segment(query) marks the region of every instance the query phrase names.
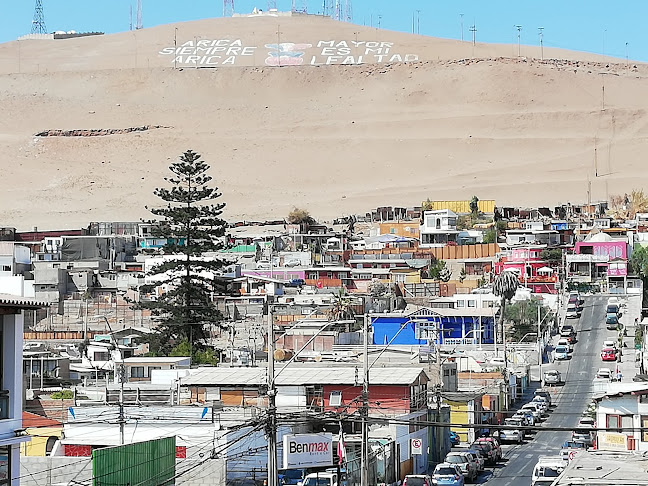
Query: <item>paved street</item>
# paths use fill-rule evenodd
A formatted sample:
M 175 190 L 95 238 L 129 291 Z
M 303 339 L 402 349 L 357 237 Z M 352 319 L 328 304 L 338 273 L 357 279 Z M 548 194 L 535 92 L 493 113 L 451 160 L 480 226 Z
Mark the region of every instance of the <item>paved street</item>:
M 545 365 L 543 369 L 559 369 L 567 381 L 565 385 L 556 389 L 553 411 L 545 422 L 545 426 L 564 427 L 574 428 L 591 397 L 592 381 L 598 368 L 602 366 L 599 353 L 603 342 L 608 334 L 604 323 L 605 313 L 608 296 L 585 297 L 583 312 L 579 321 L 573 320 L 566 322 L 573 325 L 577 331 L 577 340 L 571 360 Z M 499 486 L 527 486 L 531 484 L 531 475 L 539 456 L 558 455 L 562 443 L 570 438 L 570 432 L 541 431 L 521 446 L 505 446 L 505 460 L 495 471 L 488 484 Z

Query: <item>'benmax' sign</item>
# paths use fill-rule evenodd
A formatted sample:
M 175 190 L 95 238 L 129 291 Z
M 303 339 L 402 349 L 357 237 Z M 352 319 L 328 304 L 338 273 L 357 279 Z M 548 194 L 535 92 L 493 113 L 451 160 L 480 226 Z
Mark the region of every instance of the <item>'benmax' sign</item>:
M 332 436 L 329 432 L 319 434 L 288 434 L 283 436 L 283 468 L 287 469 L 292 468 L 319 467 L 328 466 L 333 465 Z

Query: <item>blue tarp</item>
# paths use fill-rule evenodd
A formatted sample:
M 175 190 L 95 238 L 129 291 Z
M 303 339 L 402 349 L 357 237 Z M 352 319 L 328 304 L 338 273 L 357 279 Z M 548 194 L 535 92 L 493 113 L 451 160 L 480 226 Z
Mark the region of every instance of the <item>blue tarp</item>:
M 372 317 L 373 337 L 373 344 L 382 345 L 389 343 L 401 345 L 428 345 L 428 339 L 416 339 L 416 326 L 421 324 L 414 323 L 411 319 L 422 320 L 428 320 L 432 322 L 440 322 L 442 332 L 441 345 L 446 339 L 478 338 L 480 322 L 483 330 L 481 343 L 491 345 L 494 341 L 494 317 L 454 316 L 449 317 L 411 316 L 379 316 Z

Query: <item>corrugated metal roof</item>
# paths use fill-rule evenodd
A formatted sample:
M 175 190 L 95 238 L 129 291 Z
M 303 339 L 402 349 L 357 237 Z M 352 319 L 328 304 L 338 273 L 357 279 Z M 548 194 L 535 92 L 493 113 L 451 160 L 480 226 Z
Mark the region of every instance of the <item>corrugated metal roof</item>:
M 44 301 L 39 301 L 34 298 L 17 296 L 9 294 L 0 294 L 0 307 L 16 307 L 24 309 L 32 309 L 45 307 L 49 304 Z
M 362 380 L 362 367 L 357 368 L 357 375 L 355 367 L 338 367 L 319 368 L 290 366 L 277 375 L 276 384 L 280 386 L 297 385 L 354 385 Z M 228 386 L 236 385 L 243 386 L 256 386 L 267 383 L 266 376 L 267 372 L 266 368 L 200 368 L 195 370 L 188 376 L 181 379 L 181 385 Z M 427 382 L 428 378 L 423 367 L 395 367 L 383 368 L 370 368 L 369 382 L 373 385 L 410 385 L 417 382 L 420 375 L 423 382 Z M 275 372 L 278 373 L 282 366 L 278 363 Z

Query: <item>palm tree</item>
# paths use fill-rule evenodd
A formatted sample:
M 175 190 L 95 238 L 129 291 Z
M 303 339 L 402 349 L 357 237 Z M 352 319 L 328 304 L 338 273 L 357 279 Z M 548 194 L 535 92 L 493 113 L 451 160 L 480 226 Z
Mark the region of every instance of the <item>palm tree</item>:
M 500 315 L 500 321 L 499 325 L 500 329 L 500 335 L 502 338 L 502 342 L 505 342 L 504 329 L 504 313 L 506 302 L 511 300 L 515 294 L 519 284 L 519 280 L 516 273 L 509 271 L 504 271 L 494 279 L 493 288 L 493 293 L 501 298 Z

